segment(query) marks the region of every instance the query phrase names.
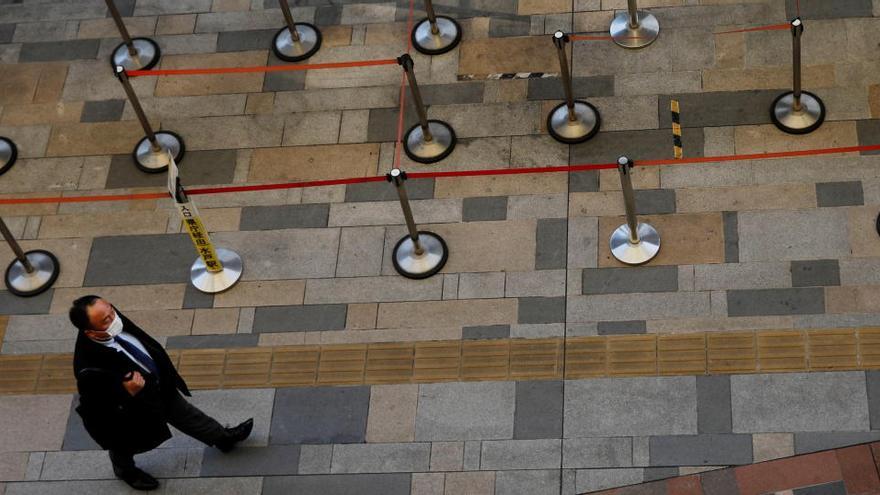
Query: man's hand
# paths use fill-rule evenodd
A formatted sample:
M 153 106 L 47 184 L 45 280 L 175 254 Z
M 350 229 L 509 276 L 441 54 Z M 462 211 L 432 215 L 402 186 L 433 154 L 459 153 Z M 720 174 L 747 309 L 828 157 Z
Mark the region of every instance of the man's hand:
M 144 388 L 145 382 L 143 377 L 138 371 L 134 371 L 128 373 L 123 379 L 123 385 L 127 392 L 132 396 L 134 396 L 140 392 Z

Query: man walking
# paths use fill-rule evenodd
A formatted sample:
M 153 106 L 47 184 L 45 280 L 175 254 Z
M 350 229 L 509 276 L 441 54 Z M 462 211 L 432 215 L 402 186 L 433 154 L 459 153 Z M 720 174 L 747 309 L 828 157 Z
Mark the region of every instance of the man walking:
M 159 344 L 102 298 L 91 295 L 74 300 L 69 311 L 70 320 L 79 331 L 75 347 L 74 370 L 81 402 L 77 409 L 87 431 L 100 446 L 108 451 L 115 475 L 137 490 L 151 490 L 158 487 L 158 480 L 136 467 L 133 456 L 155 448 L 171 437 L 168 424 L 206 444 L 227 452 L 250 435 L 253 425 L 252 418 L 232 428 L 226 428 L 185 400 L 181 394 L 191 396 L 188 388 Z

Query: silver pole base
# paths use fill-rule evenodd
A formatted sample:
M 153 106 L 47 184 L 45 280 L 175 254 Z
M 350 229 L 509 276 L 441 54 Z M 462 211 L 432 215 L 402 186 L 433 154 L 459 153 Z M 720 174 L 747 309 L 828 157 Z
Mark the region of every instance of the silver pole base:
M 645 223 L 638 223 L 638 232 L 640 240 L 639 244 L 632 244 L 630 240 L 630 230 L 627 224 L 622 225 L 613 232 L 610 239 L 610 246 L 612 254 L 616 259 L 623 263 L 630 265 L 640 265 L 646 263 L 652 259 L 658 254 L 660 247 L 660 238 L 659 234 L 655 228 L 649 224 Z
M 448 258 L 448 250 L 445 242 L 439 235 L 425 231 L 419 231 L 419 242 L 423 249 L 422 254 L 416 254 L 414 242 L 408 234 L 396 244 L 392 254 L 393 266 L 400 275 L 412 279 L 422 279 L 430 277 L 440 271 L 444 266 Z
M 416 24 L 411 33 L 411 37 L 413 45 L 418 51 L 427 55 L 437 55 L 445 53 L 455 48 L 460 42 L 462 35 L 462 31 L 459 24 L 452 18 L 445 16 L 436 16 L 436 21 L 437 33 L 433 33 L 431 29 L 431 25 L 428 19 L 423 19 Z
M 571 122 L 567 105 L 563 103 L 555 107 L 549 114 L 547 120 L 547 129 L 551 136 L 558 141 L 568 144 L 575 144 L 584 142 L 595 136 L 599 130 L 601 119 L 597 109 L 589 103 L 577 100 L 574 103 L 574 110 L 577 120 Z
M 160 143 L 161 150 L 157 152 L 153 148 L 151 143 L 147 137 L 140 140 L 133 152 L 133 158 L 136 166 L 142 171 L 148 173 L 159 173 L 164 172 L 168 169 L 169 161 L 167 151 L 170 151 L 176 163 L 180 164 L 185 152 L 185 144 L 180 136 L 170 131 L 160 131 L 155 133 L 156 140 Z
M 230 288 L 237 283 L 241 276 L 243 271 L 243 263 L 241 257 L 235 252 L 231 250 L 223 248 L 216 248 L 217 256 L 223 266 L 223 270 L 219 272 L 209 272 L 201 257 L 197 258 L 191 268 L 191 281 L 194 287 L 202 292 L 213 294 L 222 292 Z
M 111 55 L 111 62 L 113 67 L 122 66 L 126 71 L 141 70 L 150 70 L 158 63 L 161 56 L 161 50 L 156 42 L 148 38 L 133 38 L 132 42 L 138 55 L 132 56 L 129 52 L 128 47 L 123 43 L 116 47 Z
M 4 137 L 0 137 L 0 176 L 6 172 L 15 164 L 18 154 L 17 147 L 13 141 Z
M 659 22 L 655 16 L 645 11 L 637 11 L 638 21 L 639 26 L 633 30 L 630 25 L 630 19 L 628 11 L 624 11 L 616 14 L 611 24 L 610 31 L 611 36 L 614 42 L 623 47 L 628 48 L 641 48 L 649 45 L 657 39 L 660 29 Z
M 426 141 L 420 123 L 413 126 L 406 134 L 404 138 L 404 151 L 411 160 L 421 163 L 434 163 L 444 159 L 454 150 L 457 140 L 455 133 L 451 126 L 443 121 L 435 120 L 428 120 L 428 127 L 432 135 L 432 141 Z
M 771 109 L 771 118 L 774 124 L 782 131 L 791 134 L 806 134 L 812 132 L 820 127 L 824 121 L 826 112 L 822 100 L 812 93 L 802 91 L 801 98 L 801 110 L 794 110 L 794 96 L 792 91 L 781 95 L 775 100 Z
M 57 259 L 52 253 L 42 250 L 35 250 L 24 253 L 34 269 L 32 273 L 27 272 L 23 264 L 17 258 L 8 267 L 5 274 L 5 283 L 10 292 L 21 297 L 30 297 L 35 296 L 49 289 L 59 276 L 60 270 L 60 265 Z
M 284 61 L 291 62 L 295 62 L 307 59 L 314 55 L 320 48 L 322 41 L 322 35 L 320 31 L 316 26 L 306 23 L 294 23 L 295 28 L 300 37 L 300 41 L 294 41 L 288 27 L 281 28 L 275 36 L 273 40 L 272 49 L 277 58 Z

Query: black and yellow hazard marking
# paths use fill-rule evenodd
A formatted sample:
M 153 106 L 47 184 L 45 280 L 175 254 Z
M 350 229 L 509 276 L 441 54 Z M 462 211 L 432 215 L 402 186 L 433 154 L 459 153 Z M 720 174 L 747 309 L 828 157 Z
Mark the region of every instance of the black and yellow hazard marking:
M 680 122 L 680 111 L 679 102 L 676 100 L 671 100 L 671 116 L 675 159 L 680 159 L 683 157 L 682 136 L 682 132 Z

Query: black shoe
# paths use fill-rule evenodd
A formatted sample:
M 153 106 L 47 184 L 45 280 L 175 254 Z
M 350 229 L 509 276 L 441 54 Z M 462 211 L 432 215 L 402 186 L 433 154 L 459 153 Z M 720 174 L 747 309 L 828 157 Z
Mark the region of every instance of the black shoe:
M 159 482 L 149 474 L 135 467 L 124 471 L 114 466 L 114 471 L 115 475 L 136 490 L 147 491 L 154 490 L 159 487 Z
M 248 438 L 253 428 L 253 418 L 251 418 L 234 427 L 226 428 L 226 435 L 224 439 L 216 443 L 216 447 L 223 452 L 227 453 L 234 449 L 236 444 Z

